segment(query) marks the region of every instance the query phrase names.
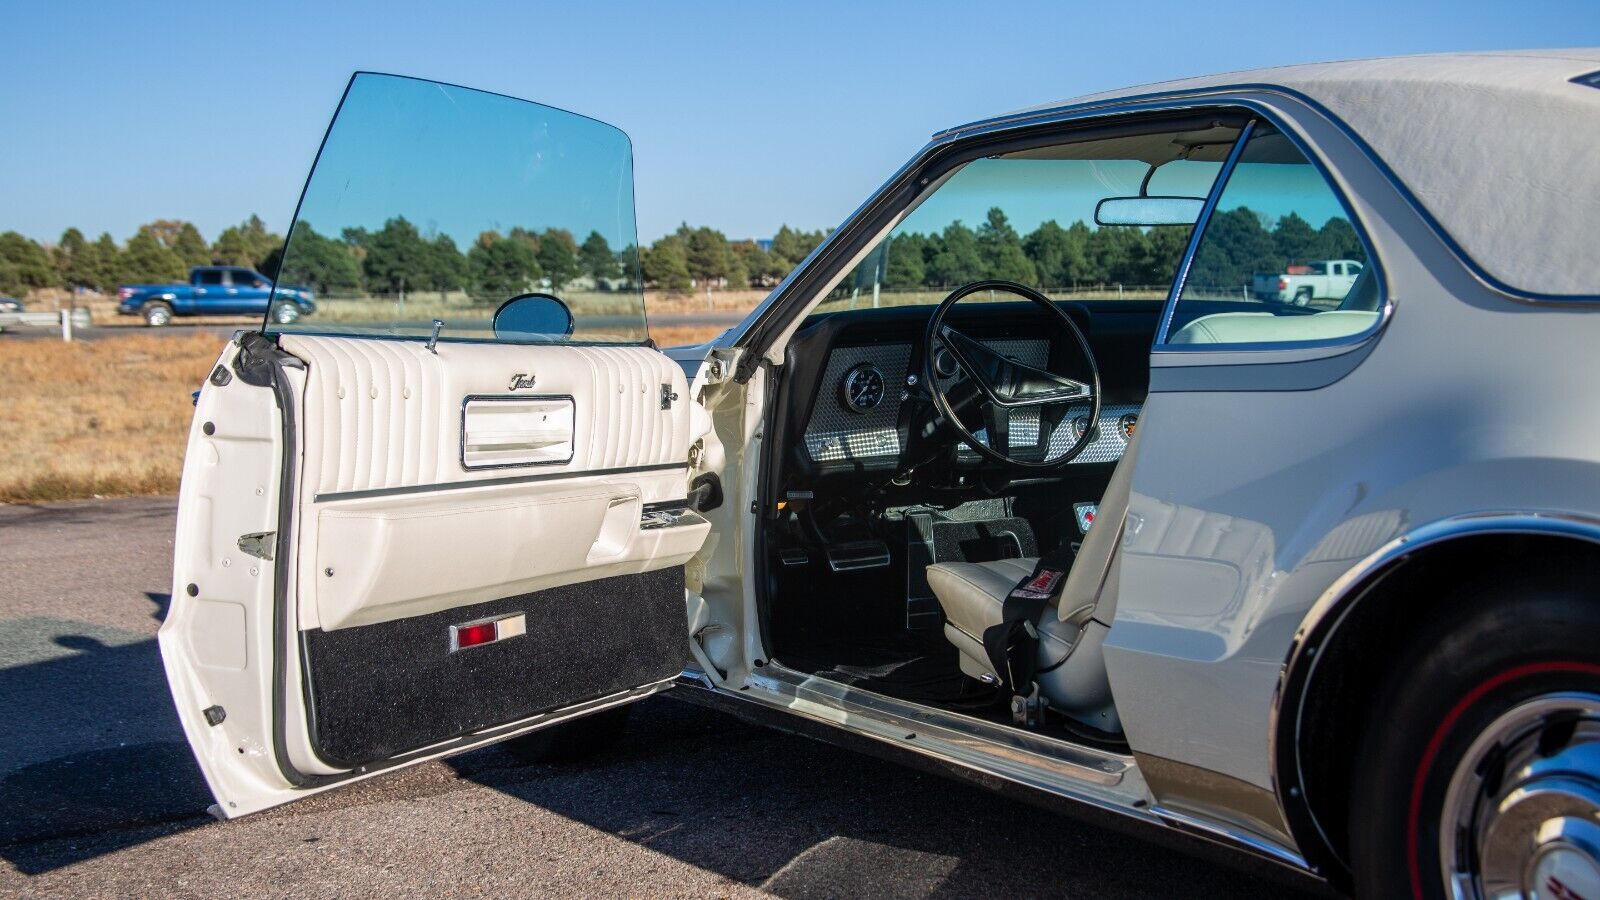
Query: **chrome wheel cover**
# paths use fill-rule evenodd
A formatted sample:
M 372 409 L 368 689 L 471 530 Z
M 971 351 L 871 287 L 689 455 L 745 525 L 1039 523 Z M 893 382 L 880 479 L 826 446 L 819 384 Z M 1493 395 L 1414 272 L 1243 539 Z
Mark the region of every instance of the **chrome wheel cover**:
M 1444 881 L 1452 896 L 1465 900 L 1523 898 L 1546 900 L 1600 899 L 1600 695 L 1574 692 L 1545 694 L 1522 702 L 1496 719 L 1473 742 L 1456 767 L 1447 789 L 1440 819 L 1440 860 Z
M 288 304 L 284 304 L 277 307 L 275 316 L 274 317 L 279 324 L 291 324 L 297 321 L 299 317 L 299 310 L 295 306 Z
M 158 307 L 149 311 L 146 316 L 147 323 L 152 326 L 163 326 L 169 323 L 171 319 L 171 313 L 164 308 Z

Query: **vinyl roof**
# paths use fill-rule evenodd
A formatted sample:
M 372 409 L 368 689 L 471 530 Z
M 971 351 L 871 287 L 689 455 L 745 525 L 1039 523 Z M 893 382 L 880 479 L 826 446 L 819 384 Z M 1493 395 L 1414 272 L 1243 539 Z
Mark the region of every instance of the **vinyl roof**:
M 1457 245 L 1489 277 L 1519 292 L 1539 295 L 1600 297 L 1600 78 L 1600 48 L 1455 54 L 1373 59 L 1261 69 L 1178 80 L 1090 95 L 1024 110 L 1001 118 L 1148 95 L 1248 86 L 1285 89 L 1306 96 L 1346 124 L 1388 166 Z

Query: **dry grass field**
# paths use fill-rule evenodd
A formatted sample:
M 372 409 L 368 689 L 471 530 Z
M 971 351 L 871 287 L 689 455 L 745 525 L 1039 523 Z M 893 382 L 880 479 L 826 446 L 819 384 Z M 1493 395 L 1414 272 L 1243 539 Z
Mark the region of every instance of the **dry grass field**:
M 0 341 L 0 442 L 8 448 L 6 463 L 0 470 L 0 502 L 41 501 L 93 496 L 174 493 L 177 487 L 192 409 L 190 394 L 199 386 L 222 347 L 215 334 L 198 332 L 180 335 L 133 334 L 71 344 L 52 340 Z

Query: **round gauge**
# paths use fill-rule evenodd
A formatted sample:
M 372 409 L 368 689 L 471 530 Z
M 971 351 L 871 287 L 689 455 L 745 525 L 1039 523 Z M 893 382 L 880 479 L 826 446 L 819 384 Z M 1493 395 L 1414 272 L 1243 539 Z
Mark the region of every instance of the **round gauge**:
M 1091 425 L 1088 415 L 1079 415 L 1072 421 L 1073 432 L 1076 439 L 1082 439 L 1084 435 L 1090 431 Z
M 843 377 L 840 386 L 841 400 L 847 408 L 856 413 L 865 413 L 879 405 L 884 400 L 886 384 L 884 373 L 876 366 L 870 363 L 861 363 L 848 370 Z
M 934 366 L 936 374 L 942 377 L 948 378 L 956 375 L 959 369 L 959 364 L 953 353 L 946 348 L 942 346 L 936 349 L 934 355 Z

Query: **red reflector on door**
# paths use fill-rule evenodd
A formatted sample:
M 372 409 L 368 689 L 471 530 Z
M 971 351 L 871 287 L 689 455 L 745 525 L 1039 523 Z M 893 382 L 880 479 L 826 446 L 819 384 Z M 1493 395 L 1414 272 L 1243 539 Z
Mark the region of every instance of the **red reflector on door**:
M 470 647 L 478 646 L 523 635 L 526 631 L 526 620 L 523 612 L 495 619 L 450 626 L 450 648 L 452 652 Z
M 490 622 L 464 626 L 460 626 L 455 629 L 455 644 L 458 649 L 493 642 L 497 637 L 495 623 Z

